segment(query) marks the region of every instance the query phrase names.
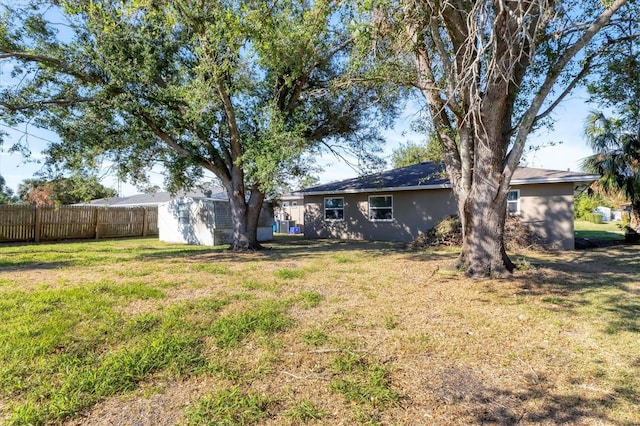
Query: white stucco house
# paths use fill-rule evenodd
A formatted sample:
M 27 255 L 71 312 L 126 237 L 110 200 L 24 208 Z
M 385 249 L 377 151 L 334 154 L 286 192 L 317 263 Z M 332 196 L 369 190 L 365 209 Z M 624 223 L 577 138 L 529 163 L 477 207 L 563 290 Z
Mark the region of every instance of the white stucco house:
M 225 191 L 219 191 L 200 195 L 194 194 L 187 194 L 175 197 L 168 201 L 158 205 L 158 217 L 159 239 L 166 242 L 202 245 L 222 245 L 231 243 L 232 230 L 231 207 Z M 260 215 L 258 231 L 258 241 L 269 241 L 273 239 L 273 210 L 270 203 L 265 202 Z

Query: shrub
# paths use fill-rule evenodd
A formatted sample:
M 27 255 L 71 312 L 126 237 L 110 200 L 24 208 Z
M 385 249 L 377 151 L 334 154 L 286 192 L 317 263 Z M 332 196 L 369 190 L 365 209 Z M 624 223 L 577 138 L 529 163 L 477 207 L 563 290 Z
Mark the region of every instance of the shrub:
M 629 212 L 626 211 L 622 212 L 622 213 L 620 225 L 619 223 L 618 226 L 621 230 L 625 230 L 626 231 L 629 227 L 630 229 L 630 216 Z
M 612 207 L 614 206 L 610 202 L 600 195 L 596 194 L 592 195 L 582 194 L 575 198 L 574 205 L 575 218 L 590 221 L 589 217 L 594 209 L 599 206 Z
M 596 213 L 588 213 L 590 214 L 586 214 L 584 218 L 588 221 L 595 224 L 601 224 L 603 221 L 602 217 L 600 214 Z

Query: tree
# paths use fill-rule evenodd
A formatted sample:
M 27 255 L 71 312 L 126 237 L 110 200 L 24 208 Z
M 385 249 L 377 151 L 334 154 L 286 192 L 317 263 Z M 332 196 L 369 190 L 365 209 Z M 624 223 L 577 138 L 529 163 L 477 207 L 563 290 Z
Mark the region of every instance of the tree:
M 593 210 L 600 206 L 612 208 L 616 206 L 611 201 L 598 192 L 586 191 L 576 196 L 574 200 L 574 217 L 577 219 L 588 220 L 588 215 L 593 214 Z
M 521 158 L 528 135 L 547 118 L 553 109 L 587 74 L 600 53 L 618 40 L 619 31 L 612 18 L 622 20 L 636 15 L 616 15 L 626 4 L 627 0 L 599 1 L 502 0 L 484 1 L 399 0 L 378 4 L 366 2 L 371 18 L 368 26 L 360 25 L 357 29 L 371 61 L 378 61 L 378 73 L 369 77 L 416 88 L 426 101 L 432 125 L 444 149 L 444 161 L 458 205 L 463 231 L 463 240 L 460 261 L 468 274 L 476 276 L 501 275 L 515 267 L 505 252 L 503 239 L 507 197 L 511 178 Z
M 19 197 L 22 202 L 40 206 L 49 206 L 74 204 L 102 198 L 108 198 L 117 196 L 117 191 L 111 188 L 106 187 L 100 183 L 97 177 L 93 176 L 74 175 L 70 177 L 61 177 L 53 180 L 35 179 L 26 179 L 18 186 L 18 193 Z
M 7 186 L 4 177 L 0 176 L 0 205 L 12 204 L 17 201 L 13 194 L 13 190 Z
M 191 186 L 208 170 L 216 176 L 227 191 L 232 211 L 233 233 L 231 247 L 236 249 L 259 248 L 256 225 L 266 193 L 288 176 L 304 174 L 311 161 L 303 154 L 342 146 L 367 156 L 379 148 L 378 126 L 387 123 L 376 87 L 360 85 L 340 88 L 335 84 L 346 71 L 353 42 L 346 25 L 355 13 L 349 3 L 335 0 L 259 2 L 254 0 L 178 1 L 32 0 L 27 7 L 4 6 L 5 14 L 0 33 L 0 59 L 8 60 L 18 85 L 3 89 L 0 98 L 5 120 L 13 122 L 30 120 L 59 134 L 62 142 L 50 146 L 47 153 L 53 164 L 77 171 L 95 167 L 102 161 L 111 161 L 121 177 L 129 177 L 134 183 L 145 182 L 145 171 L 160 163 L 167 172 L 167 185 L 170 191 Z M 62 32 L 53 21 L 67 20 Z
M 601 188 L 608 194 L 623 193 L 631 203 L 630 226 L 636 230 L 640 221 L 640 130 L 635 123 L 625 120 L 609 118 L 600 112 L 593 112 L 588 116 L 585 128 L 585 133 L 588 142 L 595 154 L 583 160 L 583 168 L 588 172 L 600 174 L 601 178 L 598 182 Z
M 435 134 L 431 133 L 425 145 L 409 142 L 402 144 L 392 152 L 391 162 L 393 168 L 397 168 L 404 167 L 429 161 L 436 162 L 441 162 L 443 159 L 442 147 L 439 142 Z
M 591 81 L 588 87 L 591 97 L 590 101 L 611 110 L 616 118 L 608 117 L 602 112 L 594 111 L 589 115 L 585 124 L 585 137 L 595 154 L 583 160 L 583 168 L 589 172 L 598 173 L 602 176 L 597 186 L 609 196 L 622 195 L 631 203 L 630 226 L 636 230 L 640 223 L 640 81 L 638 77 L 640 69 L 639 51 L 635 36 L 640 28 L 640 24 L 637 19 L 629 19 L 627 25 L 621 26 L 620 30 L 624 36 L 623 42 L 615 45 L 605 53 L 605 60 L 602 66 L 601 79 Z

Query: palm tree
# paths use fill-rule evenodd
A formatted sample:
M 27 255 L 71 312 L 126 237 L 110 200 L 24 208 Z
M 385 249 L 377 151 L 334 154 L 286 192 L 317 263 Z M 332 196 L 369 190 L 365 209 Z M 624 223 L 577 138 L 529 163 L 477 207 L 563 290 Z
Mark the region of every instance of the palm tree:
M 588 143 L 594 152 L 592 156 L 585 158 L 582 163 L 582 167 L 586 172 L 600 174 L 601 178 L 598 182 L 599 186 L 608 194 L 613 195 L 617 193 L 624 195 L 631 203 L 630 226 L 636 231 L 640 222 L 640 140 L 639 129 L 631 123 L 619 119 L 606 117 L 602 112 L 591 112 L 587 118 L 585 129 L 585 133 Z

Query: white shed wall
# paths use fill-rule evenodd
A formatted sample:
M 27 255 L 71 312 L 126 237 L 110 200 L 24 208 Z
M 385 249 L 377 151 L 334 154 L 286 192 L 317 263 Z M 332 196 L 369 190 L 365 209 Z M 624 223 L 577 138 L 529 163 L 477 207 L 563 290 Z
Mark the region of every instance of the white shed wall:
M 230 243 L 232 234 L 230 208 L 229 202 L 224 200 L 196 199 L 186 197 L 173 200 L 158 206 L 158 224 L 160 241 L 201 245 L 221 245 Z M 265 205 L 261 213 L 257 235 L 259 241 L 269 241 L 273 239 L 273 215 L 270 205 Z
M 215 227 L 214 219 L 215 215 L 215 207 L 212 200 L 196 200 L 188 198 L 180 198 L 158 206 L 158 217 L 159 237 L 160 241 L 201 245 L 215 245 L 214 231 Z

